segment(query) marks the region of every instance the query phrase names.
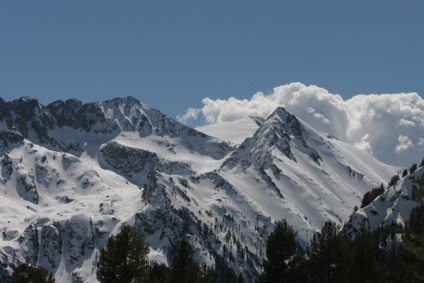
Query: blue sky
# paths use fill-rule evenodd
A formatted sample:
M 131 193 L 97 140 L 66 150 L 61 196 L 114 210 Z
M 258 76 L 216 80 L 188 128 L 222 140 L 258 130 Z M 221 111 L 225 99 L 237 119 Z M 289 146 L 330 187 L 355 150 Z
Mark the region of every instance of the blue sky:
M 200 108 L 204 97 L 226 99 L 230 97 L 250 99 L 257 91 L 270 92 L 275 87 L 293 82 L 320 86 L 347 99 L 356 94 L 416 92 L 422 97 L 424 93 L 424 1 L 237 1 L 152 1 L 111 1 L 107 0 L 41 1 L 23 1 L 1 0 L 0 5 L 0 96 L 7 101 L 24 96 L 32 96 L 47 104 L 58 99 L 77 98 L 85 102 L 99 101 L 131 95 L 148 105 L 174 117 L 191 107 Z

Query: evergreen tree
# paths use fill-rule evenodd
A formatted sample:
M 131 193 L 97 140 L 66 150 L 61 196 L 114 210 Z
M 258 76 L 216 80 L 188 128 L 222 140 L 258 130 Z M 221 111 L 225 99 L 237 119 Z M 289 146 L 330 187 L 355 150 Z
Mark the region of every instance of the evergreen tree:
M 424 206 L 421 206 L 414 209 L 411 213 L 409 222 L 409 226 L 403 235 L 399 251 L 399 261 L 403 262 L 402 266 L 409 272 L 404 274 L 405 282 L 424 282 L 424 211 Z
M 213 269 L 209 267 L 205 264 L 203 264 L 200 268 L 195 268 L 195 270 L 197 269 L 198 274 L 196 275 L 197 282 L 202 283 L 216 283 L 218 282 L 218 278 L 217 274 Z M 198 266 L 197 263 L 195 266 L 199 267 Z
M 172 266 L 172 283 L 189 283 L 196 282 L 199 274 L 200 268 L 195 262 L 193 258 L 193 250 L 189 244 L 186 240 L 182 240 L 176 250 L 173 257 Z
M 237 281 L 234 282 L 236 283 L 245 283 L 245 281 L 243 276 L 240 272 L 238 278 L 237 276 Z
M 408 173 L 407 169 L 404 169 L 403 173 L 402 174 L 402 178 L 406 177 Z
M 362 199 L 361 206 L 361 208 L 363 208 L 371 203 L 375 198 L 379 196 L 383 193 L 385 189 L 383 184 L 381 184 L 380 187 L 373 188 L 372 190 L 366 193 L 365 194 Z
M 418 166 L 416 166 L 418 165 L 414 163 L 410 168 L 410 172 L 409 170 L 410 174 L 411 174 L 415 172 Z
M 266 259 L 263 260 L 263 267 L 264 271 L 260 278 L 260 282 L 275 282 L 273 283 L 282 282 L 289 282 L 294 274 L 294 269 L 291 260 L 295 254 L 299 245 L 296 237 L 297 235 L 295 231 L 287 223 L 285 219 L 276 223 L 275 230 L 268 236 L 266 244 Z
M 108 240 L 106 249 L 101 247 L 100 251 L 99 266 L 97 274 L 97 279 L 103 283 L 116 283 L 114 282 L 127 283 L 144 282 L 143 280 L 146 276 L 148 268 L 148 260 L 147 256 L 149 251 L 148 247 L 145 245 L 144 238 L 136 232 L 133 228 L 126 224 L 122 229 L 120 233 L 115 236 L 111 236 Z
M 349 244 L 349 248 L 346 254 L 348 258 L 348 264 L 346 280 L 353 283 L 360 282 L 377 282 L 382 271 L 379 263 L 377 259 L 378 249 L 378 243 L 376 239 L 373 234 L 364 228 L 361 228 L 354 238 Z
M 293 271 L 291 277 L 291 281 L 289 282 L 309 282 L 308 271 L 308 260 L 306 257 L 306 253 L 307 252 L 303 251 L 296 255 L 290 263 Z
M 164 264 L 159 264 L 156 262 L 152 262 L 150 265 L 147 278 L 146 282 L 153 283 L 166 283 L 170 282 L 171 278 L 171 269 Z
M 241 273 L 240 273 L 238 277 L 237 276 L 232 268 L 228 266 L 228 265 L 224 258 L 218 255 L 215 255 L 215 272 L 218 278 L 218 282 L 221 283 L 244 283 L 244 279 Z
M 397 183 L 400 179 L 399 174 L 398 176 L 397 174 L 393 176 L 390 180 L 388 184 L 388 187 L 390 187 L 397 184 Z
M 55 281 L 52 274 L 49 274 L 47 270 L 45 268 L 41 267 L 36 267 L 26 264 L 20 264 L 14 271 L 12 275 L 12 279 L 11 282 L 14 283 L 54 283 Z
M 321 282 L 325 283 L 334 282 L 345 282 L 345 264 L 344 260 L 346 255 L 346 240 L 339 230 L 339 226 L 332 221 L 328 220 L 322 229 L 321 233 L 315 233 L 311 240 L 310 247 L 307 251 L 308 261 L 309 262 L 308 267 L 310 279 L 313 282 Z

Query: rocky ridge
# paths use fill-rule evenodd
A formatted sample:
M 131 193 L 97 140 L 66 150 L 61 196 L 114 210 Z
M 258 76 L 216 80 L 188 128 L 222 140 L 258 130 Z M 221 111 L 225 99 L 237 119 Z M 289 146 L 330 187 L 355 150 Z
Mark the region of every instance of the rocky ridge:
M 41 265 L 48 269 L 61 282 L 96 282 L 95 274 L 99 248 L 105 245 L 108 235 L 117 232 L 124 223 L 132 224 L 145 236 L 150 248 L 150 259 L 169 263 L 175 245 L 184 237 L 193 246 L 197 260 L 212 265 L 228 264 L 237 272 L 242 272 L 247 281 L 252 281 L 260 268 L 260 263 L 265 251 L 264 241 L 276 221 L 285 218 L 298 232 L 302 245 L 306 245 L 313 234 L 328 218 L 340 223 L 345 222 L 366 191 L 388 179 L 397 169 L 382 163 L 356 148 L 316 131 L 283 108 L 279 108 L 264 121 L 258 119 L 258 129 L 252 137 L 235 146 L 190 128 L 143 104 L 131 96 L 103 102 L 84 104 L 77 100 L 56 101 L 45 107 L 32 98 L 23 98 L 9 102 L 0 99 L 0 116 L 1 216 L 0 260 L 4 272 L 22 262 Z

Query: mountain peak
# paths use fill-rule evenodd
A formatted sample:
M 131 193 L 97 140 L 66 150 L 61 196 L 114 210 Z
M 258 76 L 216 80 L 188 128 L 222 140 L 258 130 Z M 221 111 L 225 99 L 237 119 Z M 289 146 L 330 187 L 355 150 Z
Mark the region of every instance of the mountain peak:
M 278 107 L 268 116 L 271 117 L 275 115 L 277 115 L 281 117 L 282 118 L 286 116 L 286 115 L 290 115 L 292 114 L 283 107 L 284 106 L 280 106 Z
M 246 139 L 234 153 L 223 163 L 223 167 L 233 168 L 241 165 L 244 170 L 253 165 L 259 168 L 264 166 L 267 167 L 271 165 L 276 153 L 278 152 L 287 158 L 297 163 L 297 160 L 294 151 L 298 154 L 308 156 L 314 163 L 318 164 L 322 159 L 315 149 L 308 144 L 303 135 L 304 127 L 294 114 L 290 113 L 282 107 L 278 107 L 260 126 L 251 139 Z M 318 135 L 317 133 L 311 132 L 312 135 Z M 276 150 L 274 154 L 270 153 Z
M 278 127 L 284 132 L 284 136 L 288 135 L 292 135 L 296 138 L 302 138 L 302 128 L 301 124 L 295 115 L 292 114 L 282 107 L 278 107 L 274 112 L 272 112 L 264 123 L 264 124 L 268 124 L 264 127 L 273 127 L 273 125 Z
M 125 97 L 117 97 L 110 100 L 105 101 L 104 104 L 107 104 L 111 102 L 116 104 L 114 105 L 136 105 L 146 107 L 146 106 L 133 96 L 129 96 Z
M 0 266 L 11 266 L 24 262 L 45 267 L 61 282 L 95 282 L 97 257 L 99 249 L 104 246 L 108 235 L 115 233 L 126 223 L 130 223 L 143 234 L 151 250 L 150 259 L 166 263 L 181 238 L 188 238 L 196 249 L 196 259 L 211 265 L 221 262 L 233 255 L 228 264 L 236 270 L 241 270 L 247 281 L 252 282 L 260 267 L 259 263 L 265 254 L 265 239 L 272 229 L 275 221 L 285 218 L 297 231 L 302 245 L 306 246 L 314 231 L 328 219 L 342 223 L 368 188 L 379 183 L 394 172 L 364 153 L 339 141 L 330 140 L 307 125 L 283 108 L 278 108 L 266 119 L 247 117 L 233 123 L 225 123 L 225 130 L 249 134 L 250 138 L 231 146 L 221 140 L 201 133 L 141 103 L 132 96 L 102 102 L 84 103 L 76 99 L 58 100 L 45 107 L 32 99 L 3 103 L 0 99 L 0 197 L 3 207 L 0 222 L 3 238 L 0 242 Z M 30 107 L 17 107 L 18 103 Z
M 38 103 L 38 100 L 36 98 L 29 96 L 23 96 L 19 98 L 12 101 L 12 102 L 15 101 L 30 102 L 34 102 Z

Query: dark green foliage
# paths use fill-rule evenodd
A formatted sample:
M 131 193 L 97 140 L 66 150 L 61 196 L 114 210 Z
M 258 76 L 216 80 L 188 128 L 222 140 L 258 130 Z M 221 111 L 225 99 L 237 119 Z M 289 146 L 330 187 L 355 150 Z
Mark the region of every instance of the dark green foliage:
M 405 282 L 409 283 L 416 282 L 424 282 L 424 224 L 424 206 L 419 207 L 414 209 L 411 215 L 408 226 L 403 233 L 402 240 L 400 244 L 399 251 L 392 259 L 387 266 L 385 273 L 386 282 Z
M 414 163 L 410 168 L 409 173 L 410 171 L 410 174 L 414 173 L 416 170 L 418 166 L 416 166 L 418 165 Z
M 379 276 L 382 270 L 380 263 L 377 259 L 378 251 L 378 243 L 372 233 L 365 229 L 361 228 L 354 239 L 349 242 L 347 253 L 348 258 L 346 266 L 347 266 L 347 270 L 346 282 L 378 282 Z
M 245 283 L 243 276 L 241 273 L 237 277 L 236 275 L 232 269 L 228 268 L 227 267 L 227 271 L 223 277 L 219 279 L 218 283 Z
M 172 282 L 179 282 L 183 283 L 187 282 L 195 282 L 196 272 L 198 272 L 199 267 L 196 264 L 193 258 L 193 251 L 191 247 L 187 241 L 182 240 L 176 250 L 173 257 L 172 266 Z
M 103 283 L 116 282 L 127 283 L 142 282 L 147 274 L 148 266 L 148 261 L 147 257 L 149 250 L 144 241 L 144 238 L 140 235 L 130 226 L 126 225 L 122 229 L 120 233 L 115 236 L 111 236 L 108 241 L 106 249 L 102 248 L 100 251 L 99 266 L 97 274 L 97 279 Z
M 193 278 L 196 278 L 196 282 L 203 283 L 214 283 L 218 282 L 218 278 L 216 272 L 211 268 L 210 268 L 205 264 L 203 264 L 200 268 L 196 269 L 198 270 L 197 274 L 198 275 Z M 195 281 L 191 281 L 189 282 L 193 282 Z M 198 266 L 198 264 L 195 265 Z
M 15 283 L 54 283 L 55 279 L 53 278 L 52 274 L 49 274 L 47 270 L 45 268 L 41 267 L 36 267 L 26 264 L 21 264 L 14 270 L 11 281 L 8 282 Z
M 315 233 L 310 242 L 310 246 L 305 253 L 299 252 L 288 257 L 288 253 L 282 253 L 278 256 L 272 257 L 267 254 L 267 258 L 263 263 L 264 272 L 258 279 L 258 283 L 267 282 L 304 282 L 308 283 L 325 282 L 339 282 L 350 283 L 363 282 L 367 283 L 378 282 L 390 283 L 395 282 L 424 282 L 424 201 L 420 194 L 424 189 L 424 175 L 419 179 L 415 178 L 413 191 L 416 195 L 414 199 L 421 204 L 412 210 L 409 220 L 404 227 L 394 222 L 385 224 L 372 233 L 365 229 L 365 225 L 349 237 L 343 235 L 338 226 L 330 220 L 326 222 L 320 233 Z M 292 229 L 283 220 L 270 235 L 267 241 L 267 250 L 277 245 L 272 245 L 277 234 L 277 229 L 285 231 Z M 274 269 L 275 274 L 281 273 L 274 278 L 266 277 L 267 268 L 280 264 L 280 267 Z M 375 189 L 374 193 L 385 189 L 383 185 Z M 288 243 L 285 249 L 293 251 Z M 286 270 L 292 270 L 288 277 Z M 397 177 L 393 177 L 392 182 L 396 182 Z M 284 238 L 284 235 L 277 238 Z
M 229 267 L 227 263 L 223 257 L 215 257 L 215 274 L 216 272 L 218 278 L 218 282 L 223 283 L 244 283 L 244 279 L 241 273 L 240 273 L 238 277 L 233 270 Z
M 406 177 L 408 173 L 407 169 L 404 169 L 403 173 L 402 174 L 402 178 Z
M 285 219 L 276 223 L 275 229 L 268 237 L 266 245 L 266 259 L 263 260 L 263 265 L 264 271 L 260 278 L 260 282 L 286 282 L 291 280 L 294 269 L 291 263 L 292 256 L 294 256 L 299 245 L 296 238 L 296 232 L 287 223 Z
M 180 269 L 187 271 L 187 276 L 182 277 L 180 273 L 176 274 L 176 268 L 172 267 L 170 268 L 163 264 L 159 264 L 155 262 L 151 262 L 147 276 L 144 282 L 153 283 L 173 283 L 182 282 L 205 283 L 245 283 L 242 275 L 241 274 L 237 277 L 233 270 L 227 266 L 220 265 L 223 270 L 214 269 L 209 267 L 204 264 L 200 265 L 193 260 L 192 259 L 192 250 L 186 241 L 185 243 L 180 243 L 178 250 L 183 250 L 183 252 L 179 254 L 179 259 L 174 258 L 174 260 L 180 261 L 185 261 L 185 264 L 177 263 Z M 183 259 L 187 254 L 191 259 Z M 185 267 L 181 266 L 185 265 Z
M 383 184 L 381 184 L 380 187 L 373 188 L 372 190 L 364 194 L 361 204 L 361 208 L 363 208 L 368 205 L 377 197 L 383 193 L 385 189 Z
M 419 166 L 420 167 L 424 166 L 424 157 Z
M 420 179 L 418 181 L 416 185 L 413 185 L 412 194 L 412 200 L 413 200 L 422 204 L 424 204 L 424 175 L 422 175 Z
M 146 281 L 150 283 L 165 283 L 170 282 L 171 276 L 171 270 L 164 264 L 159 264 L 155 262 L 152 262 L 149 269 L 147 279 Z
M 340 227 L 333 222 L 328 220 L 322 229 L 321 233 L 315 233 L 311 240 L 310 247 L 307 251 L 307 255 L 309 259 L 309 265 L 310 279 L 314 282 L 343 282 L 343 273 L 344 275 L 343 265 L 346 258 L 346 240 L 340 231 Z
M 412 269 L 410 275 L 414 282 L 424 282 L 424 205 L 416 208 L 412 211 L 411 216 L 409 222 L 409 226 L 403 235 L 402 240 L 400 247 L 400 251 L 399 258 L 405 262 L 409 264 Z
M 222 266 L 225 261 L 222 260 L 220 273 L 204 264 L 200 265 L 194 261 L 192 248 L 188 242 L 184 240 L 180 242 L 174 253 L 171 269 L 163 264 L 159 264 L 155 262 L 148 263 L 147 256 L 149 251 L 144 242 L 144 238 L 136 233 L 130 226 L 124 226 L 119 234 L 110 237 L 108 241 L 106 249 L 102 248 L 100 251 L 99 266 L 97 277 L 100 282 L 111 282 L 136 283 L 140 282 L 161 283 L 245 283 L 242 276 L 237 277 L 232 269 L 227 266 Z M 220 279 L 217 275 L 220 274 Z
M 397 183 L 400 179 L 399 175 L 394 175 L 390 180 L 388 184 L 388 187 L 390 187 L 397 184 Z
M 208 283 L 217 282 L 217 276 L 215 272 L 204 264 L 201 267 L 193 258 L 193 251 L 191 247 L 187 241 L 182 240 L 176 250 L 173 258 L 171 272 L 171 282 L 175 283 L 179 282 L 184 283 Z

